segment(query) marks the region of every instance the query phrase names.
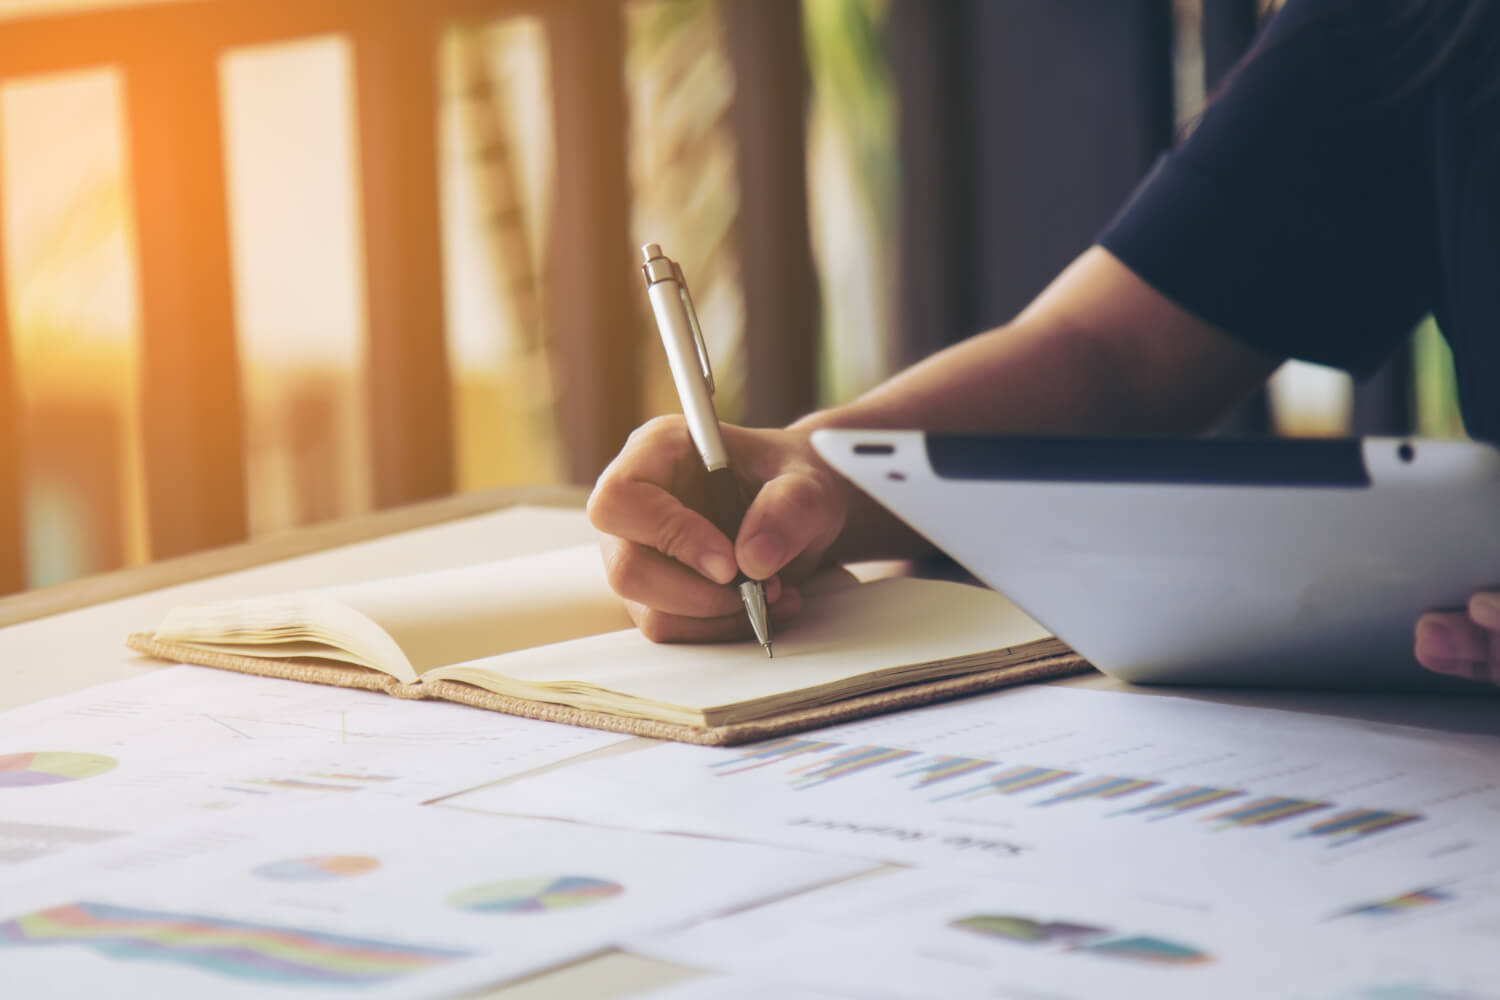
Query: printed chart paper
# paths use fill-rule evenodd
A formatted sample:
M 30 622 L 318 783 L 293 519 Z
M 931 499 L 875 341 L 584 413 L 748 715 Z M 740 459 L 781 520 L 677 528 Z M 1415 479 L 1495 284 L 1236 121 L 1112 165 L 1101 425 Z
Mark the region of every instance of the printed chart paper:
M 1494 957 L 1478 938 L 1455 939 L 1446 934 L 1407 933 L 1397 949 L 1356 922 L 1332 920 L 1309 932 L 1272 920 L 1254 921 L 1159 900 L 1114 896 L 1083 885 L 954 875 L 951 871 L 924 870 L 875 875 L 636 942 L 632 950 L 660 958 L 788 983 L 807 989 L 844 990 L 858 996 L 900 998 L 1175 997 L 1191 998 L 1336 997 L 1469 998 L 1492 996 Z
M 866 864 L 782 849 L 483 816 L 450 808 L 379 805 L 361 808 L 267 806 L 244 814 L 253 826 L 234 815 L 183 823 L 175 829 L 106 844 L 23 868 L 0 896 L 0 980 L 14 996 L 106 996 L 323 997 L 357 990 L 360 997 L 432 996 L 498 982 L 596 952 L 644 929 L 670 927 L 849 876 Z
M 878 1000 L 879 994 L 844 989 L 834 990 L 809 988 L 767 978 L 754 978 L 746 976 L 706 975 L 648 992 L 630 994 L 631 1000 L 764 1000 L 770 996 L 778 1000 Z
M 172 817 L 227 810 L 280 798 L 298 803 L 378 799 L 416 804 L 549 764 L 622 741 L 628 737 L 443 704 L 405 702 L 385 696 L 191 667 L 177 667 L 4 713 L 0 724 L 0 863 L 20 861 L 118 832 L 143 830 Z
M 1058 689 L 1028 689 L 730 749 L 662 746 L 485 789 L 457 800 L 473 808 L 788 844 L 919 865 L 958 865 L 999 873 L 1045 872 L 1194 898 L 1202 905 L 1259 906 L 1312 921 L 1353 893 L 1405 889 L 1495 869 L 1500 863 L 1493 821 L 1500 808 L 1500 756 L 1494 744 L 1435 745 L 1354 724 L 1175 699 Z

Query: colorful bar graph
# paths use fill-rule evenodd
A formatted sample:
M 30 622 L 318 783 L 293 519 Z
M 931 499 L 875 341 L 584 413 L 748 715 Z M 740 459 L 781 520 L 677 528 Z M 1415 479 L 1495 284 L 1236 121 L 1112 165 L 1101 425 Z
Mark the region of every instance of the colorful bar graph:
M 921 775 L 910 787 L 914 790 L 924 789 L 940 783 L 971 774 L 995 766 L 996 762 L 983 759 L 937 755 L 929 760 L 899 772 L 898 777 L 904 778 Z
M 1435 887 L 1424 887 L 1385 899 L 1358 905 L 1334 914 L 1335 917 L 1355 916 L 1369 918 L 1387 918 L 1397 916 L 1437 904 L 1454 900 L 1456 897 L 1451 891 Z
M 379 984 L 467 957 L 467 953 L 189 913 L 157 911 L 81 900 L 29 913 L 0 923 L 0 953 L 9 948 L 71 946 L 85 948 L 125 964 L 154 962 L 186 966 L 218 976 L 265 985 L 358 987 Z
M 807 754 L 820 752 L 842 745 L 835 742 L 788 738 L 784 738 L 751 747 L 730 760 L 710 765 L 719 775 L 732 775 L 783 762 Z
M 1064 921 L 1042 921 L 1027 916 L 1003 914 L 980 914 L 952 920 L 948 926 L 985 936 L 1023 944 L 1049 944 L 1078 945 L 1112 933 L 1107 927 Z
M 1422 820 L 1422 814 L 1374 809 L 1356 809 L 1343 812 L 1315 824 L 1296 836 L 1301 837 L 1321 837 L 1332 838 L 1328 846 L 1337 847 L 1353 843 L 1365 837 Z
M 1211 954 L 1191 946 L 1145 934 L 1121 934 L 1104 926 L 1068 921 L 1042 921 L 1026 916 L 1010 914 L 977 914 L 950 921 L 949 927 L 1000 941 L 1035 947 L 1056 946 L 1065 954 L 1088 954 L 1149 964 L 1178 966 L 1200 964 L 1215 961 Z
M 1086 779 L 1076 783 L 1041 801 L 1033 804 L 1037 806 L 1048 806 L 1092 798 L 1111 800 L 1120 798 L 1146 789 L 1159 786 L 1160 782 L 1141 779 L 1109 776 Z
M 989 777 L 979 785 L 964 789 L 933 799 L 934 802 L 955 798 L 972 798 L 995 794 L 1015 795 L 1077 776 L 1077 772 L 1039 767 L 1017 766 Z
M 1244 795 L 1242 791 L 1202 786 L 1187 786 L 1162 793 L 1139 805 L 1121 811 L 1115 815 L 1157 813 L 1151 820 L 1158 820 Z
M 852 747 L 825 759 L 811 762 L 793 770 L 797 776 L 796 787 L 800 789 L 815 787 L 845 777 L 919 755 L 917 751 L 895 749 L 877 746 Z
M 1204 818 L 1208 821 L 1220 821 L 1222 830 L 1232 827 L 1264 827 L 1328 807 L 1329 803 L 1273 796 L 1257 799 L 1240 807 Z

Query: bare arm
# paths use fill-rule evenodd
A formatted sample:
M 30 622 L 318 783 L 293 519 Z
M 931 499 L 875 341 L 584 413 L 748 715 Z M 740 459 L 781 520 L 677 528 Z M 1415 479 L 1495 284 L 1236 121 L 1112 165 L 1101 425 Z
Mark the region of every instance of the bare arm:
M 824 427 L 911 428 L 958 432 L 1118 433 L 1185 432 L 1206 429 L 1265 381 L 1281 360 L 1244 345 L 1164 298 L 1104 249 L 1095 247 L 1078 258 L 1013 322 L 950 347 L 899 374 L 848 405 L 811 414 L 791 427 L 805 432 Z M 843 560 L 915 554 L 922 544 L 874 504 L 855 497 L 835 554 Z
M 898 374 L 851 404 L 811 415 L 793 426 L 875 426 L 957 431 L 1154 432 L 1202 430 L 1263 382 L 1280 361 L 1231 338 L 1163 297 L 1101 247 L 1082 254 L 1012 322 L 949 348 Z

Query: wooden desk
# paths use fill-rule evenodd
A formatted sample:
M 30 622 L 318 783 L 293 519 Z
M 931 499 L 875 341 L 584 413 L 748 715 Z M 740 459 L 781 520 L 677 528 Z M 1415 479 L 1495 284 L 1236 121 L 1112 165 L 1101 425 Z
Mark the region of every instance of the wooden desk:
M 576 515 L 586 495 L 574 487 L 492 491 L 440 500 L 110 574 L 0 600 L 0 640 L 0 660 L 7 676 L 0 688 L 0 710 L 156 668 L 125 650 L 120 642 L 127 631 L 151 626 L 167 608 L 184 601 L 332 584 L 370 576 L 423 571 L 577 543 L 594 537 Z M 1500 735 L 1500 700 L 1464 701 L 1451 698 L 1292 692 L 1132 687 L 1098 675 L 1059 682 L 1090 688 L 1124 691 L 1144 697 L 1170 695 L 1415 726 L 1437 731 Z M 620 997 L 696 976 L 696 971 L 614 952 L 482 994 L 516 1000 L 579 996 Z M 530 517 L 521 531 L 490 515 L 519 504 L 554 509 L 558 517 Z
M 582 509 L 588 493 L 582 487 L 557 486 L 497 489 L 454 496 L 280 533 L 245 543 L 205 551 L 144 566 L 104 573 L 74 581 L 0 598 L 0 627 L 6 626 L 164 588 L 400 533 L 521 505 Z

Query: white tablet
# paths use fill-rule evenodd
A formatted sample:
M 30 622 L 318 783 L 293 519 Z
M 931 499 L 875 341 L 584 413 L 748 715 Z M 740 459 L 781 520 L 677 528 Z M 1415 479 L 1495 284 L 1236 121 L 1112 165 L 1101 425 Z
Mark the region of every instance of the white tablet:
M 902 431 L 816 431 L 813 446 L 832 466 L 986 583 L 1002 592 L 1107 674 L 1135 682 L 1399 689 L 1476 685 L 1437 678 L 1417 666 L 1412 653 L 1414 621 L 1427 609 L 1461 609 L 1473 591 L 1500 585 L 1500 452 L 1486 445 L 1464 442 L 1374 438 L 1333 440 L 975 436 Z

